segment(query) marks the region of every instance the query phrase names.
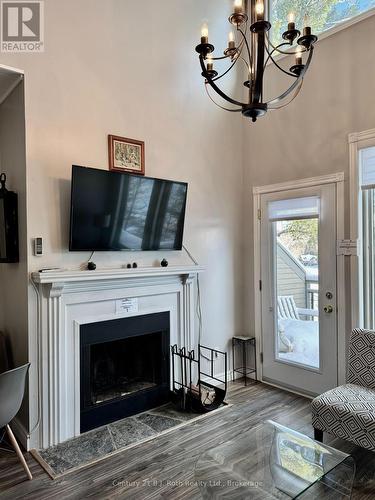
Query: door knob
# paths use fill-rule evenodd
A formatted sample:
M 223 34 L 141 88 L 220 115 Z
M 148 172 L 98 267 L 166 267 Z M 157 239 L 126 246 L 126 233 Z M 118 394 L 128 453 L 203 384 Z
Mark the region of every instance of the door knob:
M 323 309 L 325 313 L 331 313 L 333 312 L 333 308 L 332 305 L 325 305 Z

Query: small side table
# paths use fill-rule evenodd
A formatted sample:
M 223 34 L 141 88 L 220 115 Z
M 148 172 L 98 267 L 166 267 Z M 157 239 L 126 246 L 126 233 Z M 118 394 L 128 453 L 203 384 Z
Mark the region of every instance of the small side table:
M 234 336 L 232 339 L 233 366 L 233 381 L 235 378 L 235 373 L 240 373 L 245 379 L 245 387 L 247 384 L 247 374 L 255 374 L 255 382 L 257 377 L 256 352 L 256 342 L 255 337 L 238 336 Z M 237 345 L 240 345 L 242 349 L 242 366 L 236 368 L 235 359 L 235 351 Z M 247 350 L 249 345 L 253 347 L 254 361 L 254 367 L 247 367 Z

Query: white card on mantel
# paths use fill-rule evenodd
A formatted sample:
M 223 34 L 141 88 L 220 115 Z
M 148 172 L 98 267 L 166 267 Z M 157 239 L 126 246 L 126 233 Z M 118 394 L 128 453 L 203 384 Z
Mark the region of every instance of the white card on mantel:
M 116 314 L 129 313 L 133 313 L 138 312 L 138 298 L 124 298 L 122 299 L 116 300 Z

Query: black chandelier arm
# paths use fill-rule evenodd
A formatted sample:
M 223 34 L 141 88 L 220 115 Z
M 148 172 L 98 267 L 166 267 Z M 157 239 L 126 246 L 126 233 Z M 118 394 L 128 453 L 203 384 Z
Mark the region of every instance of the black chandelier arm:
M 238 60 L 239 58 L 243 59 L 240 54 L 239 54 L 232 63 L 227 69 L 225 72 L 220 75 L 216 77 L 212 78 L 213 83 L 214 82 L 220 79 L 226 75 L 234 66 Z
M 242 110 L 242 108 L 234 109 L 227 108 L 217 103 L 210 94 L 208 90 L 208 82 L 205 82 L 205 89 L 208 96 L 211 101 L 218 107 L 226 111 L 233 112 L 241 112 Z
M 239 55 L 239 59 L 241 59 L 246 66 L 249 73 L 250 75 L 251 69 L 251 68 L 249 64 L 245 58 L 240 56 Z
M 242 36 L 243 40 L 242 40 L 246 47 L 248 55 L 250 67 L 252 67 L 253 63 L 252 55 L 251 52 L 247 38 L 246 39 L 247 23 L 246 26 L 245 32 L 241 30 L 241 29 L 238 25 L 237 29 L 240 33 Z
M 274 47 L 273 48 L 270 52 L 267 46 L 266 47 L 266 48 L 268 56 L 266 59 L 264 66 L 264 70 L 265 69 L 267 64 L 274 52 L 279 50 L 279 47 L 286 45 L 290 45 L 289 44 L 288 42 L 282 42 L 284 43 L 280 43 L 278 46 Z
M 239 55 L 242 53 L 243 47 L 246 41 L 246 39 L 241 32 L 243 38 L 241 40 L 237 48 L 237 54 Z M 227 59 L 234 56 L 229 54 L 225 55 L 216 57 L 211 57 L 212 62 L 213 61 L 217 61 Z M 247 22 L 246 24 L 245 33 L 247 29 Z M 241 31 L 238 27 L 237 30 Z
M 303 69 L 298 77 L 288 89 L 282 94 L 280 96 L 269 101 L 266 104 L 271 107 L 272 105 L 282 101 L 285 98 L 294 90 L 303 79 L 305 74 L 307 71 L 311 62 L 313 55 L 313 47 L 311 47 L 309 51 L 309 56 Z
M 271 53 L 269 52 L 267 46 L 266 49 L 268 56 L 267 60 L 269 60 L 270 59 L 277 68 L 281 71 L 288 76 L 295 78 L 296 78 L 299 76 L 295 74 L 288 71 L 283 68 L 276 62 L 272 56 L 272 51 Z M 266 64 L 265 65 L 266 67 Z
M 202 74 L 206 79 L 207 83 L 214 89 L 217 94 L 225 100 L 230 103 L 241 107 L 246 106 L 246 103 L 241 102 L 233 99 L 225 94 L 215 83 L 212 78 L 211 78 L 207 72 L 206 68 L 202 54 L 200 54 L 199 57 L 200 63 L 202 70 Z
M 227 69 L 224 73 L 213 78 L 212 79 L 213 83 L 214 82 L 220 79 L 228 73 L 235 65 L 240 58 L 245 61 L 247 61 L 245 59 L 241 57 L 243 45 L 243 42 L 241 42 L 238 48 L 238 50 L 237 54 L 232 63 Z M 217 58 L 216 60 L 217 60 L 221 59 L 225 59 L 224 58 Z M 224 57 L 226 58 L 231 56 L 226 56 Z M 213 58 L 214 61 L 216 59 Z
M 290 46 L 290 43 L 286 42 L 282 43 L 277 46 L 274 46 L 270 40 L 268 34 L 266 35 L 268 44 L 272 47 L 273 50 L 272 51 L 273 53 L 276 49 L 280 54 L 287 55 L 294 55 L 298 53 L 299 51 L 300 50 L 286 51 L 280 50 L 279 47 L 286 45 Z M 306 48 L 303 48 L 305 49 L 301 51 L 302 53 L 307 52 Z M 303 47 L 299 46 L 297 46 L 301 49 Z
M 210 60 L 215 61 L 224 60 L 230 58 L 228 57 L 232 57 L 229 55 L 222 55 L 224 56 L 216 57 L 211 57 Z
M 300 82 L 300 83 L 292 97 L 289 101 L 278 106 L 272 107 L 272 106 L 267 109 L 271 111 L 281 109 L 286 106 L 288 105 L 297 97 L 301 90 L 303 85 L 303 78 Z
M 213 57 L 209 58 L 213 61 L 215 61 L 224 60 L 233 57 L 232 55 L 228 54 L 229 55 L 225 55 L 217 57 Z M 244 43 L 241 41 L 237 49 L 237 52 L 236 52 L 239 56 L 242 52 Z

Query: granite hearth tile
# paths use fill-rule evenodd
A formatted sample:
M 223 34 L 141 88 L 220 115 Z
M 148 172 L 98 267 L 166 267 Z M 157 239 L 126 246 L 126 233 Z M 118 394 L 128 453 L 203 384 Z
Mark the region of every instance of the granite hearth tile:
M 70 440 L 45 450 L 41 450 L 39 454 L 57 477 L 66 473 L 104 458 L 116 451 L 124 450 L 127 446 L 137 444 L 148 438 L 154 438 L 179 425 L 188 423 L 191 419 L 203 417 L 199 414 L 179 411 L 173 404 L 168 404 L 134 416 L 129 417 L 88 432 Z
M 52 468 L 58 474 L 62 473 L 74 467 L 77 467 L 93 460 L 104 456 L 116 450 L 115 449 L 107 426 L 83 434 L 76 438 L 71 439 L 53 447 L 40 451 L 41 456 Z
M 116 449 L 120 449 L 133 443 L 138 442 L 149 437 L 154 436 L 158 433 L 152 429 L 147 425 L 144 424 L 135 417 L 129 417 L 122 420 L 113 423 L 108 425 L 108 427 Z
M 162 432 L 168 429 L 180 425 L 181 421 L 167 417 L 167 416 L 148 413 L 144 413 L 137 416 L 136 419 L 140 422 L 147 425 L 157 433 Z

